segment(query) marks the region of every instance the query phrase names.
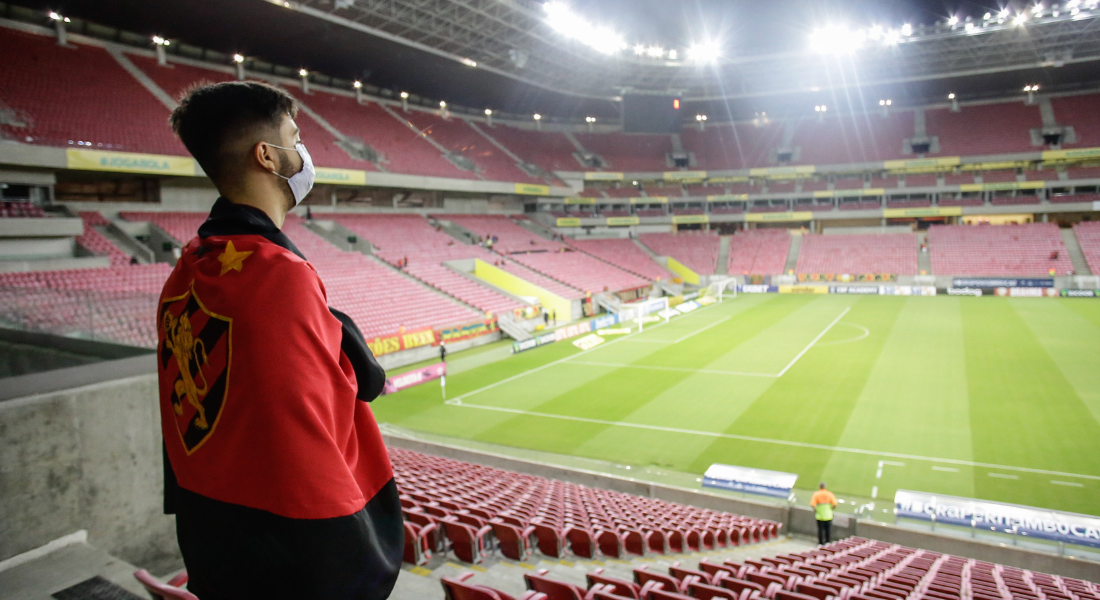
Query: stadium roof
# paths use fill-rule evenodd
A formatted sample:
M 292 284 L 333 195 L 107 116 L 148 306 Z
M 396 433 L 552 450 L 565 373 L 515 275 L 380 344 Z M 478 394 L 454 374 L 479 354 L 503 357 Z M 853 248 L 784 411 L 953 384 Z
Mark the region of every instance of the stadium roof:
M 1091 0 L 1065 0 L 1036 14 L 1031 3 L 1002 9 L 968 1 L 950 14 L 939 0 L 856 1 L 829 6 L 808 0 L 774 2 L 631 0 L 574 0 L 563 26 L 551 19 L 546 4 L 533 0 L 236 0 L 229 2 L 178 0 L 152 3 L 129 0 L 20 0 L 20 4 L 45 11 L 54 10 L 123 30 L 160 35 L 227 54 L 238 52 L 270 62 L 316 72 L 471 107 L 487 107 L 518 114 L 618 116 L 617 97 L 630 92 L 681 94 L 689 110 L 742 118 L 762 109 L 779 115 L 823 102 L 874 105 L 881 98 L 892 98 L 899 105 L 942 101 L 949 90 L 965 98 L 995 97 L 1019 91 L 1024 84 L 1039 83 L 1047 91 L 1085 87 L 1100 79 L 1100 22 L 1088 8 Z M 827 45 L 843 45 L 858 37 L 864 42 L 839 53 L 813 53 L 809 46 L 815 30 L 834 35 Z M 692 60 L 693 45 L 713 44 L 713 61 Z M 867 34 L 875 24 L 891 43 Z M 964 19 L 950 26 L 947 20 L 953 14 Z

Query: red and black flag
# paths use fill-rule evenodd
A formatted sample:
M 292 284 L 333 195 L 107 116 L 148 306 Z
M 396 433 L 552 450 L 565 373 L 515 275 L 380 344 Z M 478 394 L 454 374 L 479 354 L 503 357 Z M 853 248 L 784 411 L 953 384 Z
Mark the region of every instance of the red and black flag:
M 163 290 L 158 311 L 158 365 L 166 475 L 165 508 L 177 515 L 177 534 L 190 578 L 189 588 L 202 599 L 253 598 L 381 599 L 388 596 L 399 570 L 404 542 L 400 505 L 389 459 L 368 402 L 380 394 L 386 375 L 368 349 L 361 333 L 349 317 L 328 307 L 323 284 L 312 266 L 261 210 L 219 199 L 195 239 L 188 243 Z

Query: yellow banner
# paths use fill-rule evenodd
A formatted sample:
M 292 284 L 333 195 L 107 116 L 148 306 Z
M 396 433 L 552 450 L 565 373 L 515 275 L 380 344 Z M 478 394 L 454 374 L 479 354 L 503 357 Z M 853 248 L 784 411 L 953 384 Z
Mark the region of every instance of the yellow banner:
M 712 195 L 706 197 L 707 202 L 723 202 L 744 201 L 748 201 L 748 194 L 726 194 L 722 195 Z
M 749 213 L 745 215 L 746 222 L 773 222 L 796 221 L 808 221 L 813 219 L 813 213 L 809 211 L 799 211 L 795 212 L 775 213 Z
M 917 168 L 920 169 L 954 166 L 960 164 L 960 157 L 955 156 L 951 157 L 928 158 L 922 159 L 900 160 L 884 161 L 884 168 L 888 170 Z
M 706 171 L 677 171 L 673 172 L 664 172 L 663 177 L 664 180 L 674 180 L 676 181 L 688 179 L 704 179 L 708 176 Z
M 550 187 L 546 185 L 519 183 L 514 184 L 515 194 L 534 195 L 549 195 Z
M 701 214 L 703 215 L 673 215 L 672 220 L 673 224 L 694 224 L 709 223 L 709 215 Z
M 828 294 L 829 290 L 828 286 L 822 285 L 780 285 L 778 288 L 778 292 L 782 294 Z
M 639 217 L 635 216 L 630 216 L 628 217 L 611 217 L 607 218 L 607 226 L 626 226 L 639 224 Z
M 832 198 L 836 192 L 827 190 L 821 191 L 813 191 L 813 198 Z
M 596 204 L 596 198 L 574 197 L 567 197 L 563 199 L 565 204 L 575 205 Z
M 577 227 L 581 226 L 581 219 L 577 218 L 556 218 L 556 227 Z
M 889 209 L 884 209 L 882 217 L 887 218 L 920 217 L 943 216 L 958 216 L 962 214 L 962 207 L 930 207 L 927 208 Z
M 667 268 L 681 277 L 683 282 L 689 283 L 695 285 L 699 285 L 700 281 L 699 275 L 691 269 L 670 256 L 667 259 Z M 670 307 L 672 304 L 670 300 Z
M 630 198 L 630 204 L 668 204 L 668 197 L 637 197 L 635 198 Z
M 201 174 L 194 159 L 187 157 L 92 150 L 67 149 L 67 167 L 72 169 L 153 174 L 167 175 L 196 176 Z
M 1041 181 L 1027 181 L 1023 182 L 1006 182 L 979 184 L 964 184 L 960 185 L 960 191 L 967 192 L 990 191 L 1020 190 L 1025 189 L 1041 189 L 1045 187 L 1045 182 Z
M 1000 161 L 996 162 L 976 163 L 964 164 L 959 167 L 963 171 L 981 171 L 1004 170 L 1027 167 L 1030 163 L 1027 161 Z
M 1091 148 L 1086 148 L 1062 150 L 1053 150 L 1040 152 L 1042 160 L 1071 160 L 1091 158 L 1095 158 L 1100 157 L 1100 147 L 1095 147 Z
M 619 181 L 623 180 L 624 176 L 622 172 L 584 172 L 584 180 L 591 181 Z
M 785 178 L 795 177 L 799 175 L 812 174 L 817 170 L 814 165 L 804 165 L 800 166 L 757 168 L 750 169 L 750 176 L 756 176 L 778 178 Z
M 741 183 L 750 181 L 748 176 L 727 176 L 725 177 L 709 177 L 707 182 L 714 183 Z
M 332 168 L 316 167 L 316 182 L 320 183 L 340 185 L 366 185 L 366 172 L 359 170 L 340 169 Z

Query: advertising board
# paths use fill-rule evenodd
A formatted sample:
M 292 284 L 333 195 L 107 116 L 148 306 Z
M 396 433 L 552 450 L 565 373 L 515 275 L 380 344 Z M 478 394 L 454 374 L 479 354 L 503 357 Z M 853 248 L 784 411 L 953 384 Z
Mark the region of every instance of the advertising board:
M 751 493 L 786 499 L 790 496 L 791 492 L 798 478 L 796 474 L 720 464 L 711 465 L 704 474 L 702 486 Z
M 383 394 L 391 394 L 401 390 L 446 376 L 446 362 L 441 362 L 429 366 L 404 373 L 388 378 L 383 389 Z
M 993 288 L 1002 287 L 1011 288 L 1028 287 L 1047 288 L 1055 286 L 1053 278 L 992 278 L 972 277 L 970 278 L 954 278 L 952 281 L 952 287 L 961 288 Z

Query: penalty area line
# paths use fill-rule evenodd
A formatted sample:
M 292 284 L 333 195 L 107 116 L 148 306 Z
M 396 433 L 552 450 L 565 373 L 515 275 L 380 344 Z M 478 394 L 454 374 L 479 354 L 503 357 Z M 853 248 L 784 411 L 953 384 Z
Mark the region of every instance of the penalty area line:
M 825 335 L 850 311 L 851 307 L 850 306 L 845 308 L 843 312 L 837 317 L 820 333 L 787 364 L 777 375 L 777 377 L 781 377 L 807 352 Z
M 461 398 L 445 401 L 446 405 L 529 416 L 638 429 L 761 443 L 879 457 L 915 460 L 937 463 L 1006 470 L 1100 481 L 1100 476 L 1071 473 L 1056 471 L 943 458 L 826 445 L 724 433 L 694 430 L 683 428 L 668 427 L 538 412 L 512 408 L 464 403 Z M 887 465 L 904 466 L 904 463 L 881 461 Z

